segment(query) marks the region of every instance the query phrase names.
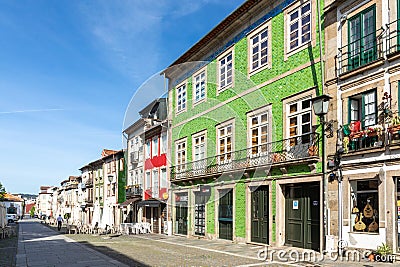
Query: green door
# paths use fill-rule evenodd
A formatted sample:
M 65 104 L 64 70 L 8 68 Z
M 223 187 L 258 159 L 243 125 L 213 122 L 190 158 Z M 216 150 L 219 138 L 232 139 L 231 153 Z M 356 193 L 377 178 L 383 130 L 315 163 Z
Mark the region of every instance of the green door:
M 286 218 L 285 225 L 285 245 L 299 247 L 309 249 L 320 250 L 320 190 L 319 183 L 304 183 L 286 187 L 285 196 L 285 214 Z
M 231 189 L 227 190 L 220 190 L 219 209 L 218 213 L 219 215 L 218 219 L 219 225 L 219 238 L 223 239 L 232 240 L 233 238 L 233 191 L 234 190 Z
M 188 209 L 186 203 L 177 203 L 176 210 L 176 214 L 177 234 L 187 235 L 187 221 Z
M 251 194 L 251 241 L 260 243 L 269 244 L 269 221 L 268 217 L 269 211 L 269 193 L 268 186 L 260 186 L 255 189 Z

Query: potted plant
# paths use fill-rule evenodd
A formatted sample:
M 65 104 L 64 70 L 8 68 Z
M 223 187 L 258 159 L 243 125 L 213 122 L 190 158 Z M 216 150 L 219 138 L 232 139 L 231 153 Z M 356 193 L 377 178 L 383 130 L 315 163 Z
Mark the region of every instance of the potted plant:
M 391 247 L 388 245 L 384 243 L 381 244 L 383 245 L 378 246 L 376 252 L 375 259 L 376 261 L 385 262 L 393 262 L 393 259 L 394 257 L 392 253 L 393 252 Z

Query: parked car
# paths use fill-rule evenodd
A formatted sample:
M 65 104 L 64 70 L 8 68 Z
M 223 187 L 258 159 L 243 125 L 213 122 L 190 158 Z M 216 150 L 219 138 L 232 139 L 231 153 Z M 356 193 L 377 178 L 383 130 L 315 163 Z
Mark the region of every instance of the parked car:
M 15 214 L 6 214 L 6 218 L 8 223 L 12 223 L 17 221 L 18 219 L 17 220 L 17 215 Z

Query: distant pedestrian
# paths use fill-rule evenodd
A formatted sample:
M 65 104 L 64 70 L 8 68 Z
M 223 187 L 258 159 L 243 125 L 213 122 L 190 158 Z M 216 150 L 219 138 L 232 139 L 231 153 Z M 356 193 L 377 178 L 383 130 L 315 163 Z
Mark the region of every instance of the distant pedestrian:
M 58 231 L 62 230 L 61 229 L 61 225 L 62 226 L 63 219 L 60 213 L 59 216 L 57 218 L 57 223 Z

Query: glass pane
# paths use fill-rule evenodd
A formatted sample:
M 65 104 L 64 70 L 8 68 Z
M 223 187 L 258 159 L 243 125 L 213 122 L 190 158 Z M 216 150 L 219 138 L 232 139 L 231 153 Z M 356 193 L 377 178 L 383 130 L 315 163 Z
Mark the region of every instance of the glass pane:
M 309 2 L 308 4 L 304 5 L 301 9 L 301 13 L 304 14 L 309 11 L 310 11 L 311 6 Z
M 263 114 L 262 116 L 261 114 L 261 121 L 262 123 L 266 123 L 267 121 L 267 114 Z
M 290 107 L 290 113 L 298 112 L 297 111 L 297 103 L 293 104 L 291 104 Z
M 305 109 L 310 108 L 310 104 L 311 102 L 308 98 L 307 100 L 303 100 L 302 103 L 302 109 Z
M 290 20 L 292 21 L 296 19 L 297 17 L 298 19 L 298 11 L 293 12 L 290 16 Z
M 297 125 L 297 117 L 294 117 L 290 118 L 290 125 L 291 127 Z
M 307 114 L 303 114 L 302 117 L 302 122 L 303 124 L 309 122 L 310 122 L 311 115 L 309 114 L 311 113 L 305 113 Z

